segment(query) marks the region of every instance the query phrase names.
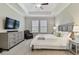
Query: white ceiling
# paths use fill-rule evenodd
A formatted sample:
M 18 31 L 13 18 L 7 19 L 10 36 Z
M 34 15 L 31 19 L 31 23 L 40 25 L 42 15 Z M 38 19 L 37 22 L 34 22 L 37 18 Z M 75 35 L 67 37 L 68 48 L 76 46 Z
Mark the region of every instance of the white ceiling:
M 44 9 L 38 8 L 36 8 L 37 3 L 12 3 L 14 4 L 11 3 L 7 5 L 11 5 L 9 6 L 12 7 L 21 13 L 26 16 L 26 15 L 30 16 L 30 15 L 34 16 L 35 15 L 36 16 L 47 15 L 51 16 L 49 15 L 56 15 L 63 11 L 66 7 L 70 5 L 71 4 L 65 3 L 50 3 L 47 5 L 43 5 L 42 8 Z
M 53 3 L 49 3 L 48 5 L 42 5 L 42 8 L 44 9 L 38 8 L 36 8 L 36 5 L 39 3 L 29 3 L 25 4 L 22 5 L 26 5 L 24 6 L 30 11 L 50 11 L 54 9 L 52 8 L 55 8 L 57 4 Z

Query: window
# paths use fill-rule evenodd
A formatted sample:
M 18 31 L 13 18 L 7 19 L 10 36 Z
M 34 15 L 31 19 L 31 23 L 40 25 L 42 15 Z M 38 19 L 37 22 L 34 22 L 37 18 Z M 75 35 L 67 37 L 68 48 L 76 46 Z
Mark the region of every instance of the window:
M 38 33 L 39 31 L 39 20 L 33 20 L 32 23 L 32 32 L 34 33 Z
M 40 32 L 43 33 L 47 33 L 47 20 L 40 20 Z
M 43 33 L 47 33 L 47 20 L 33 20 L 32 23 L 32 32 L 35 33 L 40 33 L 38 32 Z

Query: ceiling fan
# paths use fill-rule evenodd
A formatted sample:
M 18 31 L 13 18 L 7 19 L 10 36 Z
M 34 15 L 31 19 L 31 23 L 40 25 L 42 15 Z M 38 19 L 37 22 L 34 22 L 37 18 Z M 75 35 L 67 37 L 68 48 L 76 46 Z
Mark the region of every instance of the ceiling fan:
M 48 5 L 48 3 L 41 3 L 41 5 Z
M 48 3 L 40 3 L 36 5 L 36 8 L 45 9 L 41 6 L 45 5 L 48 5 Z

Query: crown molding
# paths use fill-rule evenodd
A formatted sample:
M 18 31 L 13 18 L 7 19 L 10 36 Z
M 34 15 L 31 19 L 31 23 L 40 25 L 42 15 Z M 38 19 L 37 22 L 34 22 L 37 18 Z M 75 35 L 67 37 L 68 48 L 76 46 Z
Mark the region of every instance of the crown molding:
M 29 13 L 26 7 L 21 3 L 17 3 L 24 11 L 26 14 L 27 16 Z
M 24 15 L 20 12 L 14 7 L 10 4 L 8 3 L 6 3 L 6 5 L 16 12 L 22 16 Z

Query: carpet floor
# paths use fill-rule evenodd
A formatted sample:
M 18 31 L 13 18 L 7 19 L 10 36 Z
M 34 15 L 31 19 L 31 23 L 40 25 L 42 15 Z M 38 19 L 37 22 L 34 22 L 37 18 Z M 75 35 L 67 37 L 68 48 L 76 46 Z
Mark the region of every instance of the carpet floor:
M 30 45 L 31 41 L 31 39 L 27 40 L 26 40 L 22 42 L 8 51 L 4 51 L 1 53 L 0 54 L 1 55 L 71 55 L 73 54 L 68 51 L 63 51 L 51 50 L 35 50 L 31 51 Z

